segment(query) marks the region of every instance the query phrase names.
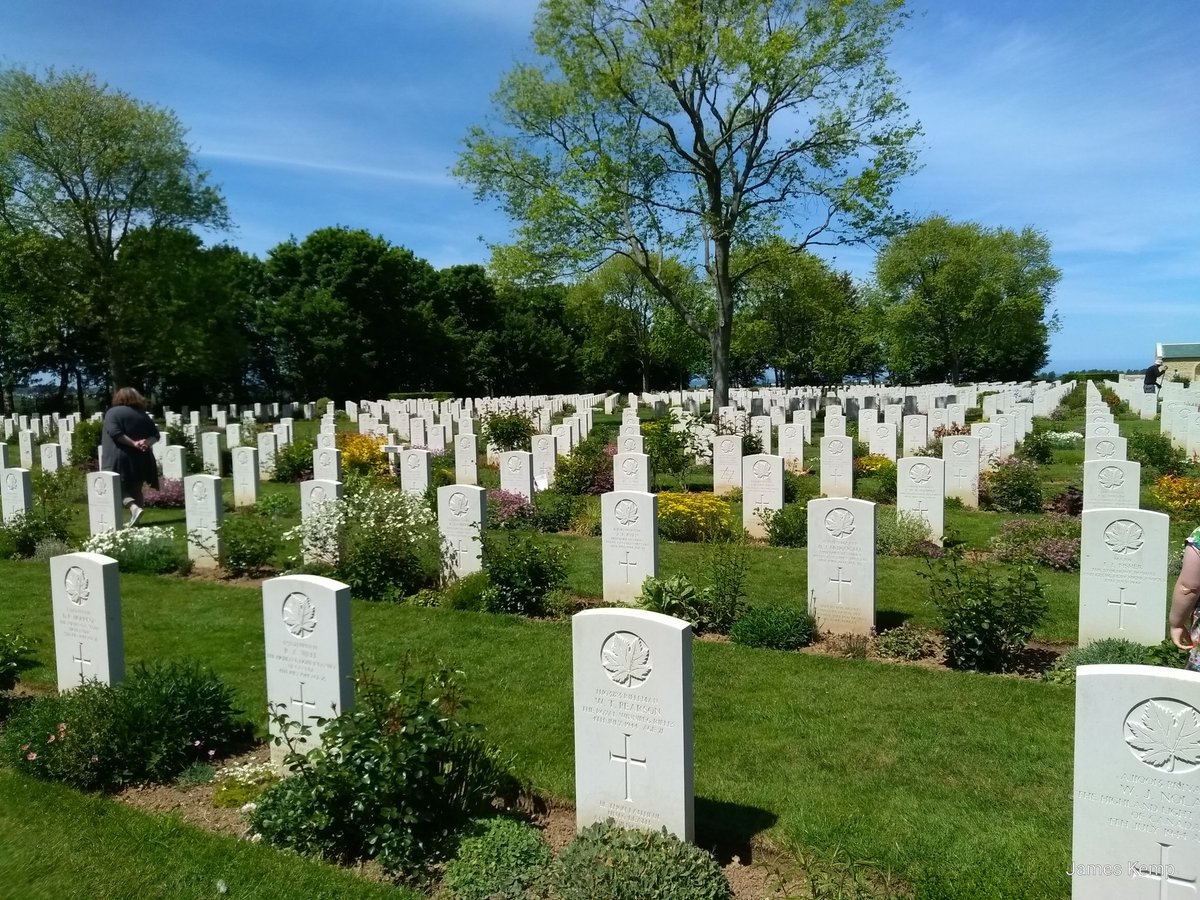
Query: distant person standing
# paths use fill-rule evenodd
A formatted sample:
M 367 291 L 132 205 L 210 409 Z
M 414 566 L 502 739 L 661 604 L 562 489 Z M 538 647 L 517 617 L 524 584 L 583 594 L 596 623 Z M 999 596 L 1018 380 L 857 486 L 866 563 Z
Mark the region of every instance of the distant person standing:
M 146 402 L 137 390 L 125 386 L 113 395 L 112 405 L 104 415 L 101 449 L 103 470 L 118 473 L 121 482 L 123 506 L 130 511 L 129 526 L 135 525 L 143 512 L 143 485 L 158 487 L 157 466 L 150 447 L 160 439 L 160 433 L 146 410 Z
M 1144 381 L 1144 393 L 1156 393 L 1167 370 L 1167 367 L 1163 361 L 1162 357 L 1157 357 L 1154 363 L 1145 370 Z

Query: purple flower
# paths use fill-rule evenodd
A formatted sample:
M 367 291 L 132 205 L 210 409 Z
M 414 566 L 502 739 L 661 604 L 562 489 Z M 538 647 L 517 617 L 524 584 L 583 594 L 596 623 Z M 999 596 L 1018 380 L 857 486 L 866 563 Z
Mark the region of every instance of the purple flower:
M 509 491 L 498 489 L 488 491 L 488 513 L 489 523 L 497 527 L 502 527 L 519 524 L 532 518 L 534 510 L 530 501 L 524 495 Z

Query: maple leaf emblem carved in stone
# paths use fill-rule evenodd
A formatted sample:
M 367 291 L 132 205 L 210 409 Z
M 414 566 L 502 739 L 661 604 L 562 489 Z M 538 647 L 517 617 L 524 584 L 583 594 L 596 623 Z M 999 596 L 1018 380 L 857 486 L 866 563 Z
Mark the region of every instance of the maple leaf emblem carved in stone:
M 407 462 L 407 467 L 410 469 L 415 470 L 419 468 L 420 464 L 420 459 L 415 453 L 409 455 Z
M 837 440 L 833 440 L 828 444 L 831 454 L 836 455 L 840 455 L 844 449 L 844 442 Z
M 293 592 L 285 599 L 282 610 L 282 616 L 285 626 L 294 637 L 303 639 L 312 634 L 317 624 L 315 606 L 310 598 L 300 592 Z
M 96 496 L 101 497 L 106 496 L 108 489 L 108 485 L 106 479 L 103 477 L 96 477 L 93 481 L 93 491 Z
M 638 520 L 638 509 L 636 504 L 632 501 L 628 499 L 623 499 L 616 504 L 614 508 L 614 515 L 616 519 L 621 525 L 626 526 L 636 523 Z
M 1135 522 L 1125 519 L 1113 521 L 1105 530 L 1104 534 L 1105 544 L 1115 553 L 1123 555 L 1137 552 L 1143 546 L 1143 529 Z
M 924 484 L 930 480 L 932 471 L 929 465 L 924 463 L 916 463 L 910 469 L 909 477 L 911 481 L 917 484 Z
M 1146 701 L 1132 710 L 1126 718 L 1124 739 L 1134 756 L 1148 766 L 1170 773 L 1186 773 L 1200 766 L 1200 712 L 1185 703 L 1163 698 Z
M 1098 480 L 1101 486 L 1111 490 L 1119 488 L 1124 485 L 1124 473 L 1119 467 L 1113 466 L 1107 466 L 1100 471 L 1098 475 Z
M 752 467 L 752 472 L 755 478 L 761 480 L 765 480 L 769 477 L 771 470 L 770 463 L 764 460 L 757 460 Z
M 635 475 L 638 471 L 638 464 L 636 459 L 627 459 L 622 462 L 622 470 L 626 476 L 630 476 Z
M 1099 441 L 1095 448 L 1097 456 L 1104 458 L 1110 458 L 1115 452 L 1115 444 L 1110 441 Z
M 637 687 L 645 681 L 651 672 L 652 668 L 649 648 L 639 636 L 630 632 L 618 632 L 609 636 L 602 647 L 601 656 L 602 665 L 608 676 L 614 683 L 627 687 Z
M 507 462 L 507 468 L 512 473 L 517 473 L 521 471 L 523 466 L 522 459 L 518 456 L 511 456 Z
M 64 575 L 64 589 L 67 597 L 75 606 L 82 606 L 90 597 L 90 590 L 89 581 L 83 569 L 77 566 L 71 566 Z
M 954 455 L 962 457 L 967 455 L 969 447 L 968 443 L 962 439 L 952 442 L 951 448 Z
M 199 481 L 193 484 L 192 489 L 192 495 L 196 501 L 201 502 L 205 500 L 207 496 L 207 487 L 203 482 Z
M 732 440 L 723 440 L 721 443 L 721 453 L 731 453 L 734 445 Z
M 850 510 L 843 508 L 837 508 L 828 512 L 824 520 L 824 525 L 828 533 L 835 538 L 847 537 L 855 531 L 855 519 L 853 514 Z
M 468 501 L 466 495 L 460 491 L 456 491 L 449 497 L 448 504 L 449 511 L 455 516 L 460 518 L 466 515 L 468 508 Z

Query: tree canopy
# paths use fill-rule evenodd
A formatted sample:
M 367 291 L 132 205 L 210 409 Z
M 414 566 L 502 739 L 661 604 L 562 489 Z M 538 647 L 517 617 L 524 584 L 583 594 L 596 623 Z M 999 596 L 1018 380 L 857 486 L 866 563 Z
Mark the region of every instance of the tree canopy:
M 42 79 L 19 68 L 0 71 L 0 226 L 15 234 L 42 233 L 62 242 L 60 255 L 72 261 L 74 293 L 86 306 L 79 319 L 97 332 L 94 337 L 108 349 L 111 381 L 125 383 L 135 375 L 137 363 L 121 338 L 124 320 L 133 313 L 130 300 L 119 288 L 115 274 L 119 252 L 129 236 L 139 231 L 205 226 L 222 229 L 228 222 L 224 201 L 195 162 L 180 123 L 171 111 L 140 102 L 98 83 L 91 73 L 49 71 Z
M 1057 318 L 1049 312 L 1053 291 L 1062 273 L 1051 264 L 1049 240 L 1034 229 L 987 228 L 974 222 L 957 223 L 940 216 L 923 221 L 888 243 L 877 259 L 876 272 L 886 336 L 887 368 L 896 378 L 919 381 L 994 379 L 1019 380 L 1031 378 L 1047 364 L 1049 334 L 1058 327 Z
M 516 224 L 517 248 L 508 255 L 544 275 L 587 270 L 616 255 L 628 258 L 658 295 L 710 346 L 716 405 L 727 403 L 731 339 L 738 293 L 751 268 L 738 266 L 739 252 L 783 230 L 793 247 L 845 242 L 888 233 L 896 224 L 888 203 L 893 186 L 914 164 L 911 142 L 919 129 L 908 121 L 885 57 L 891 37 L 904 18 L 898 0 L 543 0 L 532 33 L 540 63 L 518 65 L 505 77 L 494 101 L 502 119 L 494 128 L 472 128 L 456 170 L 484 198 L 498 199 Z M 698 309 L 656 270 L 663 256 L 687 261 L 709 286 L 708 303 Z

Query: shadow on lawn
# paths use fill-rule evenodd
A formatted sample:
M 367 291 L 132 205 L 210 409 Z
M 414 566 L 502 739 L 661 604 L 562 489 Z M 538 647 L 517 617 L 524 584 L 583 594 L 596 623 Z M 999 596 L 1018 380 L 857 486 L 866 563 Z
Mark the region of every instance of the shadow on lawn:
M 776 824 L 777 817 L 774 813 L 760 808 L 697 796 L 695 800 L 696 832 L 696 844 L 712 851 L 722 866 L 728 864 L 735 855 L 743 865 L 749 865 L 754 857 L 754 838 Z

